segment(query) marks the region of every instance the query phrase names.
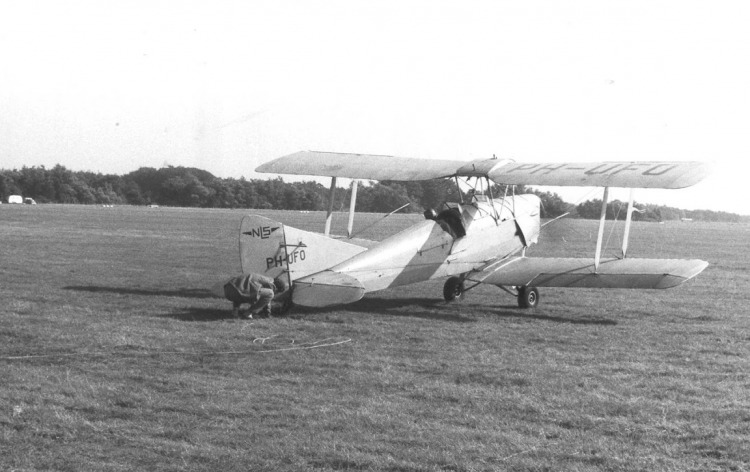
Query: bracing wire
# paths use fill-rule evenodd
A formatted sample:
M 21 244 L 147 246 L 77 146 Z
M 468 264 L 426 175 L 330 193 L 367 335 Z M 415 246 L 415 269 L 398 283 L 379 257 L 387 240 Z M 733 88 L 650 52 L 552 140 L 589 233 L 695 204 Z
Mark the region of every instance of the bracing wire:
M 608 246 L 616 225 L 617 220 L 618 222 L 619 215 L 622 209 L 622 203 L 618 208 L 617 212 L 612 223 L 609 234 L 602 250 L 602 254 L 603 253 L 607 250 Z
M 592 188 L 576 201 L 570 204 L 576 206 L 593 195 L 593 193 L 597 191 L 597 188 Z M 557 222 L 570 214 L 570 211 L 558 216 L 553 219 L 548 221 L 541 225 L 541 228 L 547 227 L 547 226 Z
M 389 217 L 404 208 L 405 208 L 411 204 L 411 201 L 390 212 L 384 215 L 383 217 L 369 225 L 359 230 L 355 233 L 352 233 L 347 239 L 353 239 L 354 237 L 363 233 L 367 230 L 380 223 L 385 219 Z

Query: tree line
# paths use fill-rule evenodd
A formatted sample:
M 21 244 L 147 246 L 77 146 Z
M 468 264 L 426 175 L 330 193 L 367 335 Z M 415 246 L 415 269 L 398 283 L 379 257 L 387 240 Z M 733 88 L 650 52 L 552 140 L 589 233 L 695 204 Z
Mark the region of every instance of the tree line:
M 159 169 L 144 167 L 123 176 L 82 171 L 72 171 L 59 164 L 48 170 L 43 166 L 0 171 L 0 197 L 5 203 L 11 194 L 33 198 L 39 203 L 156 205 L 189 207 L 224 208 L 249 208 L 316 211 L 327 209 L 329 188 L 317 182 L 284 182 L 282 178 L 271 179 L 219 178 L 202 169 L 170 166 Z M 444 201 L 459 201 L 465 197 L 452 179 L 410 182 L 372 182 L 358 187 L 357 211 L 365 212 L 388 213 L 408 203 L 402 212 L 421 212 L 428 208 L 438 208 Z M 575 205 L 565 202 L 558 194 L 530 189 L 523 186 L 512 188 L 494 184 L 491 189 L 495 197 L 510 193 L 535 193 L 542 201 L 542 217 L 553 218 L 567 213 L 572 217 L 599 219 L 602 200 L 591 200 Z M 638 206 L 640 210 L 633 213 L 633 220 L 662 221 L 686 218 L 710 221 L 746 221 L 750 218 L 731 213 L 706 210 L 684 210 L 665 206 L 646 204 Z M 348 210 L 351 188 L 337 190 L 333 208 L 338 211 Z M 616 200 L 608 204 L 606 217 L 624 219 L 627 204 Z

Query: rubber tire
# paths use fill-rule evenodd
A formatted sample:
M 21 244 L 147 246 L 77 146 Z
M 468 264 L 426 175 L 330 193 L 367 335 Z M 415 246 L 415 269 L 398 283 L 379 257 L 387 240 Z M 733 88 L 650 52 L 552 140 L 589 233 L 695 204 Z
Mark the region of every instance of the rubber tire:
M 525 309 L 534 308 L 538 305 L 539 301 L 539 292 L 537 288 L 524 286 L 518 288 L 518 303 L 519 307 Z
M 446 280 L 443 290 L 443 295 L 446 302 L 450 302 L 461 298 L 463 294 L 464 290 L 464 284 L 462 279 L 458 277 L 454 276 Z

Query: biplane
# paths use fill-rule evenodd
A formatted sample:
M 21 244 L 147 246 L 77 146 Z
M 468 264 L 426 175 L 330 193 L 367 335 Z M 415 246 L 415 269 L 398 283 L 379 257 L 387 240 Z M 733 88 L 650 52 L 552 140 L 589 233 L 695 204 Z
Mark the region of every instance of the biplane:
M 443 296 L 447 302 L 462 297 L 464 292 L 480 284 L 495 285 L 516 297 L 520 308 L 534 308 L 539 302 L 539 287 L 661 289 L 674 287 L 696 276 L 708 266 L 707 262 L 694 259 L 647 259 L 626 257 L 633 207 L 633 188 L 683 188 L 696 184 L 708 174 L 708 165 L 698 162 L 667 162 L 519 163 L 495 158 L 475 161 L 426 160 L 388 156 L 304 151 L 279 158 L 259 166 L 255 171 L 265 173 L 331 177 L 327 217 L 323 234 L 304 231 L 258 215 L 248 215 L 242 220 L 240 230 L 240 257 L 243 271 L 288 278 L 293 305 L 320 307 L 356 302 L 368 292 L 445 277 Z M 440 211 L 427 210 L 424 220 L 379 242 L 332 238 L 329 234 L 337 178 L 353 178 L 347 234 L 352 235 L 358 180 L 413 181 L 435 179 L 456 179 L 456 183 L 472 187 L 463 201 L 444 203 Z M 526 249 L 537 242 L 540 234 L 540 199 L 534 194 L 516 195 L 506 189 L 519 184 L 536 185 L 603 187 L 602 208 L 596 245 L 591 258 L 526 257 Z M 603 259 L 601 252 L 608 199 L 611 187 L 631 188 L 626 217 L 621 255 Z M 507 186 L 503 195 L 492 195 L 492 182 Z

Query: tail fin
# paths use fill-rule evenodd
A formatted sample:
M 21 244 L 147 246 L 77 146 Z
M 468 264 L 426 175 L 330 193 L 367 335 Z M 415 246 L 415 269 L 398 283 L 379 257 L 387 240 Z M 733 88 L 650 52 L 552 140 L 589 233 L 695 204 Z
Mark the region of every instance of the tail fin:
M 321 271 L 346 260 L 366 250 L 366 248 L 337 240 L 315 233 L 304 231 L 258 215 L 248 215 L 243 218 L 240 228 L 239 244 L 242 273 L 259 273 L 275 278 L 284 273 L 288 274 L 290 283 L 299 278 Z

